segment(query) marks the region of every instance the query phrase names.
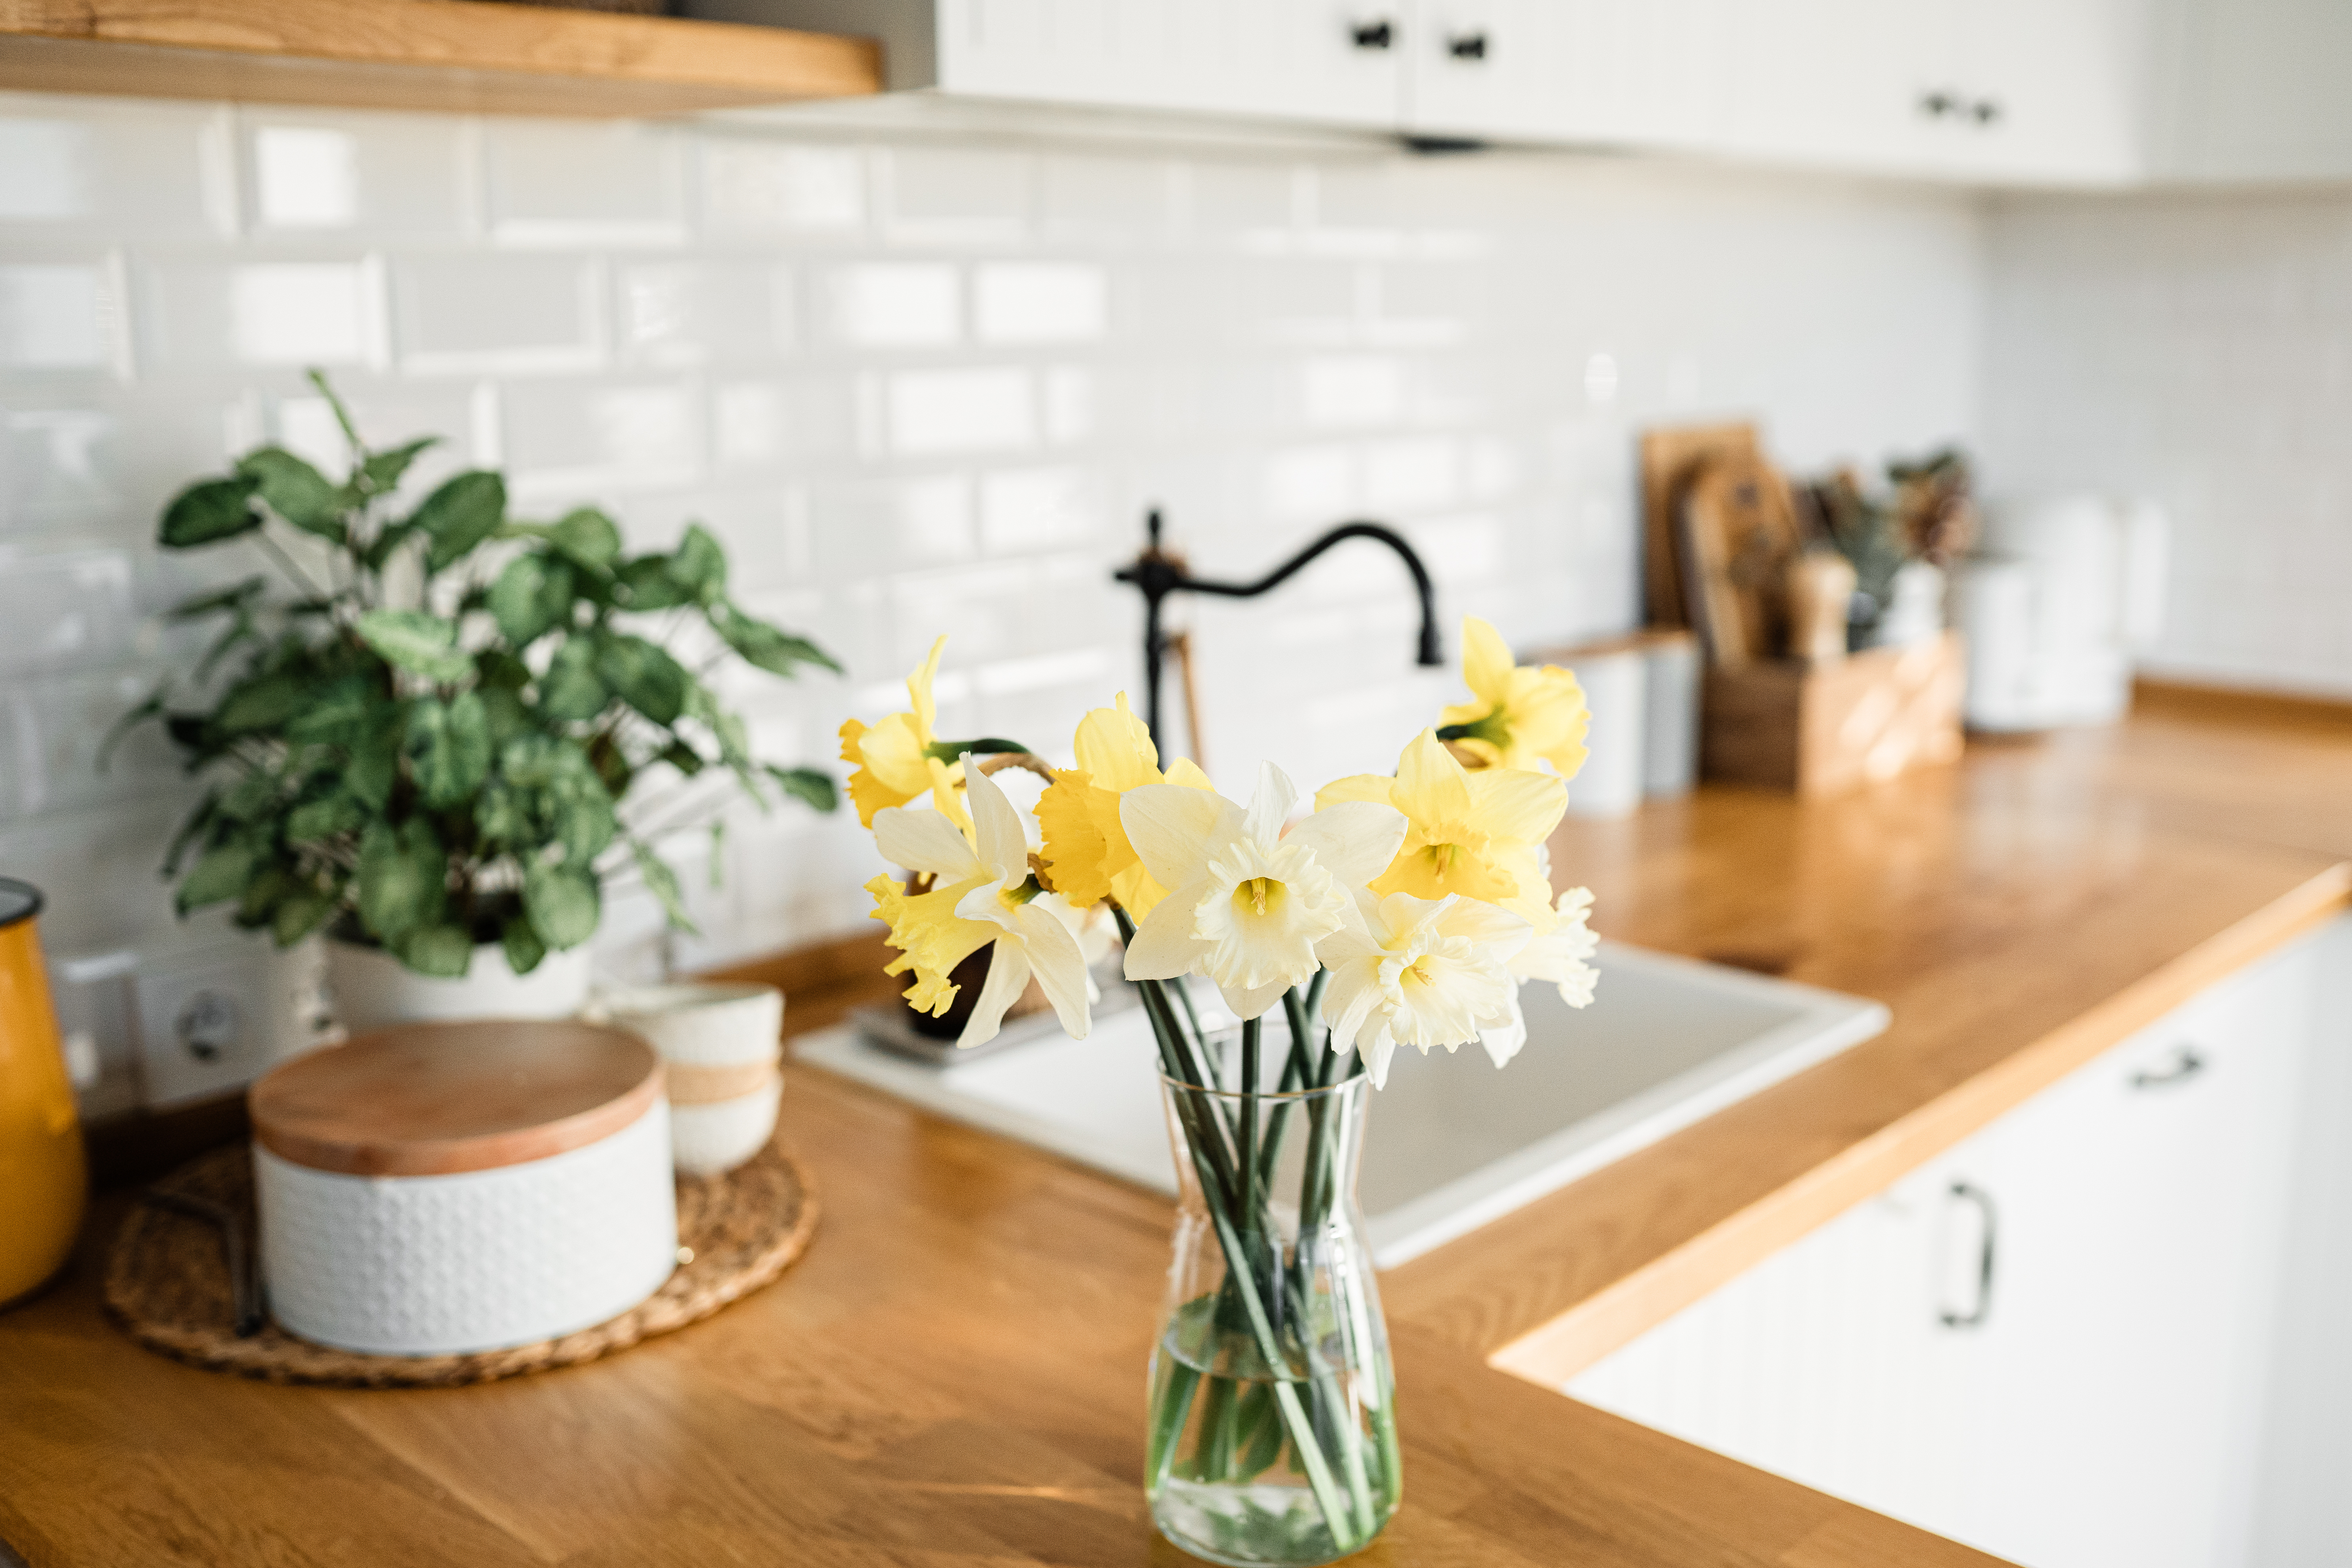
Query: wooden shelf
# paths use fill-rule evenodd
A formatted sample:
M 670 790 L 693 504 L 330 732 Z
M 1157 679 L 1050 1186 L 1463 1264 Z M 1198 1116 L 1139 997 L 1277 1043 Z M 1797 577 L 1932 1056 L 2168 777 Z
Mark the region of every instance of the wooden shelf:
M 0 0 L 0 89 L 394 109 L 596 116 L 646 116 L 806 100 L 872 95 L 881 90 L 881 51 L 873 40 L 765 27 L 467 0 Z

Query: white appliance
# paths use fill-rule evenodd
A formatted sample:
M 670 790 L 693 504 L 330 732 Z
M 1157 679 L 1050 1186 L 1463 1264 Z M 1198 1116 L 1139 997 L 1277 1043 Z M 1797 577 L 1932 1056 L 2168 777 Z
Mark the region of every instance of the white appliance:
M 1987 506 L 1979 553 L 1958 563 L 1954 586 L 1955 617 L 1968 644 L 1967 723 L 1979 731 L 2022 731 L 2116 721 L 2128 708 L 2134 658 L 2161 629 L 2168 532 L 2166 519 L 2154 503 L 2090 495 L 2012 500 Z

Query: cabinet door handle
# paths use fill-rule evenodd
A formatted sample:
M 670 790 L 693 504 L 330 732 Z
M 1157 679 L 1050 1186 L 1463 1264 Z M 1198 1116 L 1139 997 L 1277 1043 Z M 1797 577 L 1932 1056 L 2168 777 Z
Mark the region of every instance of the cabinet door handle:
M 2182 1083 L 2200 1075 L 2209 1064 L 2207 1059 L 2190 1045 L 2176 1047 L 2168 1066 L 2153 1069 L 2144 1068 L 2134 1073 L 2130 1080 L 2131 1086 L 2138 1089 L 2160 1089 Z
M 1384 19 L 1373 23 L 1352 26 L 1350 32 L 1353 44 L 1358 49 L 1384 50 L 1391 48 L 1394 41 L 1394 30 L 1391 21 Z
M 1982 1326 L 1987 1320 L 1992 1297 L 1996 1255 L 1997 1213 L 1990 1195 L 1966 1181 L 1955 1181 L 1948 1191 L 1950 1198 L 1974 1204 L 1981 1217 L 1981 1238 L 1977 1274 L 1977 1296 L 1972 1308 L 1964 1313 L 1947 1309 L 1939 1313 L 1941 1323 L 1948 1329 L 1970 1329 Z
M 1484 31 L 1452 37 L 1447 41 L 1447 49 L 1451 56 L 1459 59 L 1482 61 L 1486 58 L 1489 47 L 1488 37 Z
M 1997 100 L 1990 99 L 1981 99 L 1968 107 L 1968 112 L 1979 126 L 1990 126 L 2000 120 L 2004 112 L 2002 105 Z
M 1944 118 L 1962 111 L 1964 106 L 1957 93 L 1937 89 L 1922 93 L 1917 106 L 1920 112 L 1929 118 Z

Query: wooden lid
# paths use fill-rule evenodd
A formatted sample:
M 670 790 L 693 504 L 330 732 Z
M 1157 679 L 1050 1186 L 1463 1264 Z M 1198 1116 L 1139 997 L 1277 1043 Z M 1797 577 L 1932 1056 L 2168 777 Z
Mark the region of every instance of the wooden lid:
M 569 1021 L 483 1020 L 406 1025 L 368 1034 L 283 1064 L 255 1083 L 247 1096 L 256 1140 L 288 1162 L 318 1170 L 364 1175 L 431 1175 L 492 1169 L 539 1160 L 596 1142 L 635 1122 L 664 1091 L 660 1059 L 649 1045 L 625 1031 Z

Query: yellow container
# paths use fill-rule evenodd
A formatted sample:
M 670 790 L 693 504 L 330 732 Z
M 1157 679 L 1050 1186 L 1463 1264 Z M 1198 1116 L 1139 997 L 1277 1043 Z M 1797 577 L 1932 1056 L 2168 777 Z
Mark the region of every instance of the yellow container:
M 0 1304 L 30 1293 L 58 1271 L 70 1252 L 83 1215 L 87 1193 L 87 1171 L 74 1095 L 67 1072 L 37 932 L 41 894 L 28 884 L 0 877 Z

